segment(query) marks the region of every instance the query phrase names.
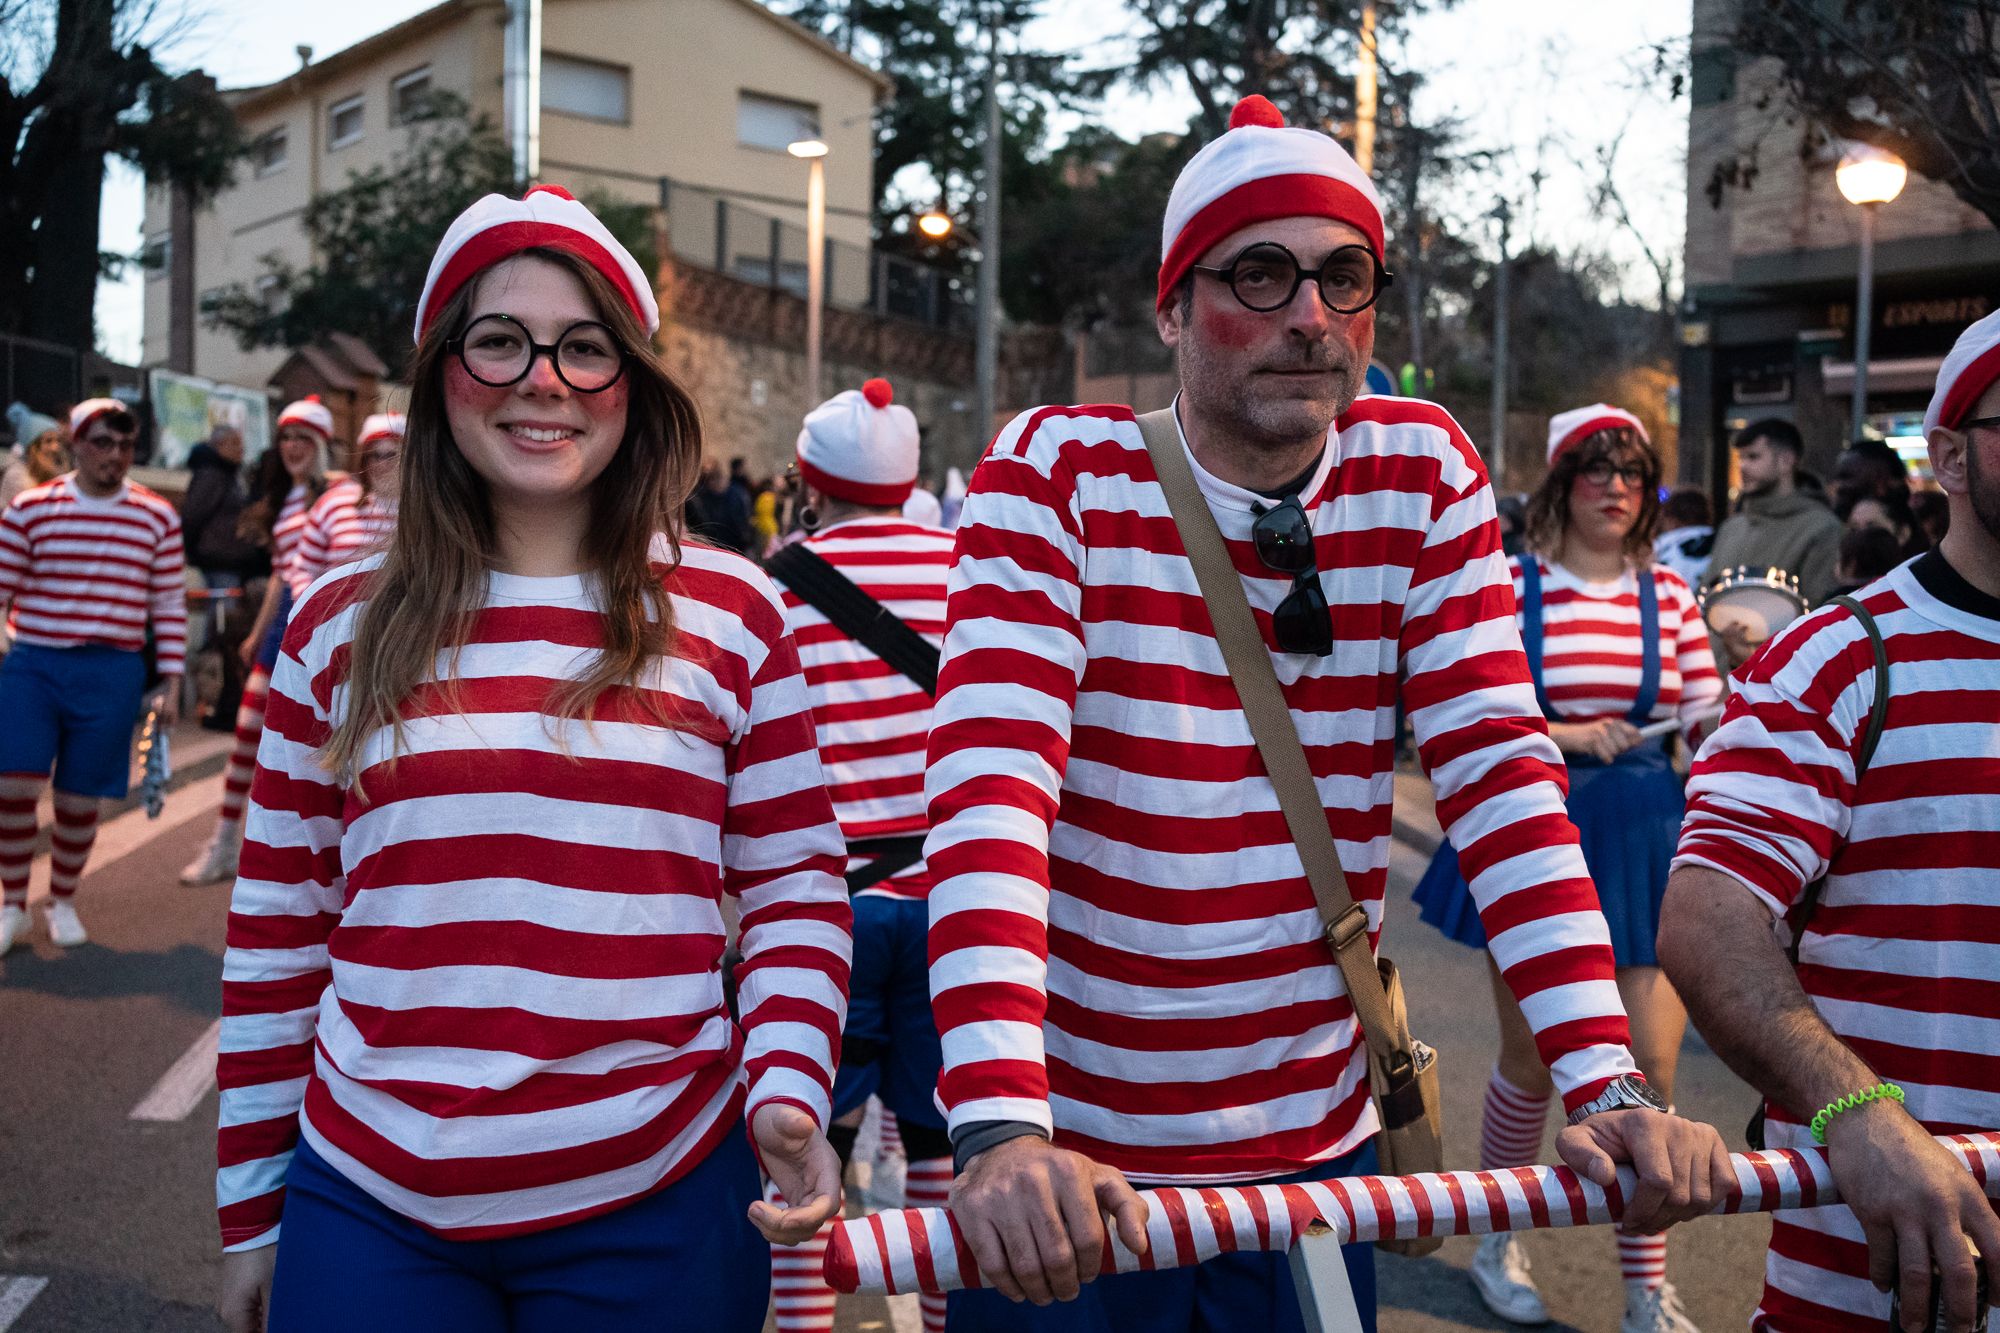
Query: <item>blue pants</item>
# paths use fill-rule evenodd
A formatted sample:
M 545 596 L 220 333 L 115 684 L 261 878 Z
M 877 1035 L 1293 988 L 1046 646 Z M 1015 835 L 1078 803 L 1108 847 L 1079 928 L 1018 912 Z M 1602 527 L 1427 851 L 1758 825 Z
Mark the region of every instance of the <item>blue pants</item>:
M 1076 1300 L 1043 1307 L 1013 1302 L 993 1290 L 959 1291 L 948 1298 L 947 1333 L 1303 1333 L 1304 1325 L 1287 1256 L 1284 1252 L 1241 1252 L 1221 1256 L 1192 1267 L 1109 1275 L 1085 1284 Z M 1373 1245 L 1357 1243 L 1341 1250 L 1364 1330 L 1375 1333 L 1376 1289 Z M 1257 1183 L 1289 1183 L 1375 1173 L 1377 1158 L 1372 1139 L 1358 1151 L 1300 1174 Z
M 64 648 L 17 643 L 0 664 L 0 773 L 49 774 L 53 767 L 55 789 L 78 796 L 121 799 L 128 793 L 132 736 L 145 686 L 145 661 L 139 652 L 94 645 Z
M 740 1122 L 694 1170 L 667 1188 L 608 1214 L 530 1234 L 489 1241 L 444 1240 L 371 1198 L 301 1142 L 289 1167 L 268 1333 L 352 1333 L 356 1330 L 422 1329 L 427 1333 L 759 1333 L 769 1294 L 769 1247 L 747 1219 L 746 1210 L 760 1196 L 758 1171 Z
M 928 906 L 925 902 L 864 893 L 853 897 L 853 955 L 842 1057 L 831 1099 L 836 1118 L 861 1106 L 874 1094 L 905 1123 L 942 1130 L 944 1122 L 932 1099 L 942 1065 L 941 1043 L 930 1006 L 927 945 Z

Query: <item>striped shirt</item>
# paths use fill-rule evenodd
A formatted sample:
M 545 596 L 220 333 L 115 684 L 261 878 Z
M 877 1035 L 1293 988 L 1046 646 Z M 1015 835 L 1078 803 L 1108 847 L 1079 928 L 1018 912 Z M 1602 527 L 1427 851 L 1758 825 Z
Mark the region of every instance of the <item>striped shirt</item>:
M 923 788 L 932 699 L 915 683 L 836 628 L 821 613 L 780 582 L 788 622 L 797 641 L 817 727 L 819 748 L 837 818 L 848 843 L 923 834 L 928 827 Z M 952 563 L 953 535 L 899 518 L 871 517 L 836 524 L 811 537 L 809 547 L 928 641 L 941 645 L 945 627 L 946 580 Z M 927 866 L 921 861 L 861 892 L 911 899 L 923 899 L 931 886 Z M 865 853 L 849 857 L 850 871 L 873 858 Z
M 360 481 L 350 478 L 335 483 L 309 508 L 285 571 L 295 600 L 301 599 L 311 583 L 328 569 L 355 559 L 386 540 L 397 517 L 395 504 L 374 493 L 364 493 Z
M 1734 877 L 1779 915 L 1790 909 L 1805 885 L 1824 875 L 1826 887 L 1801 941 L 1799 981 L 1827 1023 L 1881 1078 L 1903 1086 L 1909 1112 L 1935 1134 L 2000 1127 L 2000 826 L 2000 601 L 1974 591 L 1935 553 L 1905 564 L 1858 594 L 1885 636 L 1892 685 L 1877 751 L 1857 784 L 1854 774 L 1875 698 L 1873 651 L 1860 622 L 1845 607 L 1825 606 L 1787 628 L 1735 675 L 1737 694 L 1694 765 L 1677 865 L 1702 865 Z M 1864 1236 L 1847 1208 L 1780 1213 L 1774 1221 L 1764 1296 L 1755 1323 L 1770 1329 L 1880 1329 L 1890 1301 L 1868 1281 Z M 1805 1120 L 1818 1108 L 1769 1106 L 1767 1140 L 1774 1149 L 1811 1146 Z
M 297 484 L 288 493 L 273 524 L 271 535 L 272 568 L 282 574 L 288 573 L 294 555 L 302 539 L 313 499 L 305 484 Z
M 58 648 L 98 645 L 136 652 L 144 649 L 149 625 L 154 639 L 157 671 L 170 676 L 183 673 L 187 630 L 184 550 L 179 516 L 165 497 L 128 480 L 113 497 L 97 498 L 84 493 L 69 474 L 21 492 L 0 516 L 0 604 L 11 604 L 9 621 L 18 642 Z
M 359 777 L 367 799 L 334 783 L 316 755 L 344 702 L 348 652 L 372 557 L 321 578 L 292 617 L 272 681 L 224 958 L 218 1196 L 224 1245 L 244 1249 L 276 1240 L 286 1166 L 300 1133 L 346 1178 L 395 1211 L 456 1240 L 521 1234 L 607 1212 L 690 1171 L 750 1108 L 785 1100 L 825 1123 L 845 1003 L 851 914 L 838 873 L 842 849 L 817 760 L 805 688 L 777 595 L 756 568 L 737 556 L 689 545 L 681 568 L 663 575 L 677 626 L 676 651 L 641 678 L 683 722 L 676 734 L 633 716 L 615 691 L 597 705 L 592 725 L 557 722 L 546 709 L 550 688 L 579 674 L 601 642 L 601 617 L 583 579 L 495 575 L 459 660 L 459 698 L 427 688 L 405 705 L 405 747 L 391 766 L 386 728 L 366 744 Z M 723 1005 L 724 894 L 741 920 L 740 1029 Z
M 1637 702 L 1643 671 L 1640 599 L 1636 573 L 1629 570 L 1614 581 L 1586 581 L 1564 567 L 1527 554 L 1510 561 L 1517 602 L 1522 598 L 1521 560 L 1535 559 L 1541 574 L 1544 690 L 1558 716 L 1567 723 L 1626 717 Z M 1663 564 L 1649 568 L 1657 599 L 1660 667 L 1657 696 L 1648 720 L 1680 719 L 1684 724 L 1702 715 L 1720 699 L 1723 690 L 1703 620 L 1692 593 L 1681 577 Z
M 982 1121 L 1030 1122 L 1071 1147 L 1145 1181 L 1222 1182 L 1288 1173 L 1355 1149 L 1377 1128 L 1354 1010 L 1324 942 L 1312 892 L 1255 748 L 1179 537 L 1130 411 L 1115 406 L 1037 409 L 1009 424 L 978 468 L 961 517 L 929 771 L 932 995 L 945 1055 L 940 1091 L 954 1131 Z M 1301 489 L 1334 622 L 1331 656 L 1273 653 L 1354 895 L 1378 936 L 1391 840 L 1395 711 L 1399 688 L 1498 959 L 1571 1108 L 1632 1067 L 1606 927 L 1564 807 L 1566 772 L 1535 707 L 1485 469 L 1449 414 L 1417 401 L 1370 397 L 1337 423 L 1319 467 Z M 1194 464 L 1264 634 L 1291 582 L 1257 560 L 1250 530 L 1262 498 Z

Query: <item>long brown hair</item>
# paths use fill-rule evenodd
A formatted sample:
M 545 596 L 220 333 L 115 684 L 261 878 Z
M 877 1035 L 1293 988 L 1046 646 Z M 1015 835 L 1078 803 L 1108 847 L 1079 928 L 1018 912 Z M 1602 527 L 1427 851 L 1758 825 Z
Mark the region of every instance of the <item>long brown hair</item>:
M 254 485 L 254 498 L 239 515 L 236 532 L 239 538 L 267 548 L 273 543 L 276 521 L 294 484 L 303 484 L 306 488 L 306 502 L 308 509 L 327 489 L 328 481 L 323 464 L 325 450 L 321 450 L 312 471 L 303 483 L 295 482 L 281 455 L 281 446 L 274 442 L 260 458 Z
M 1641 486 L 1639 512 L 1622 545 L 1627 561 L 1642 569 L 1652 563 L 1652 543 L 1661 505 L 1659 494 L 1661 466 L 1658 456 L 1637 430 L 1621 427 L 1598 431 L 1559 454 L 1539 488 L 1531 496 L 1525 510 L 1525 544 L 1530 551 L 1554 561 L 1560 554 L 1567 533 L 1570 497 L 1580 473 L 1601 458 L 1620 466 L 1628 457 L 1637 457 L 1647 473 Z
M 397 519 L 384 559 L 354 597 L 365 598 L 352 642 L 345 714 L 337 720 L 320 756 L 329 771 L 355 781 L 363 745 L 382 726 L 393 728 L 392 756 L 403 748 L 402 708 L 415 690 L 435 675 L 440 654 L 450 654 L 441 682 L 448 705 L 457 706 L 458 658 L 484 600 L 495 552 L 495 524 L 487 484 L 471 467 L 451 435 L 442 391 L 449 343 L 464 325 L 480 279 L 463 284 L 440 312 L 414 353 Z M 625 352 L 631 385 L 626 432 L 614 457 L 591 486 L 583 556 L 596 581 L 602 611 L 603 647 L 589 671 L 552 693 L 549 709 L 559 719 L 589 717 L 606 691 L 635 685 L 649 662 L 672 653 L 675 625 L 653 556 L 656 534 L 667 537 L 669 570 L 680 564 L 681 513 L 702 457 L 701 427 L 694 399 L 667 373 L 628 304 L 591 264 L 565 251 L 537 247 L 521 251 L 576 275 Z M 635 689 L 627 704 L 662 727 L 675 724 L 663 699 Z

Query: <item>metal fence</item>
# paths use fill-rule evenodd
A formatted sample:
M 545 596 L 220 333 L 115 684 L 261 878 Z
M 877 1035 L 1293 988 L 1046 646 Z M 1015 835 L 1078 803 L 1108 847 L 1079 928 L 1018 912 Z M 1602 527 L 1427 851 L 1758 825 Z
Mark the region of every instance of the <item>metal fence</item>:
M 669 219 L 670 242 L 676 257 L 740 279 L 784 290 L 803 298 L 807 290 L 808 247 L 805 227 L 749 205 L 740 197 L 661 177 L 660 202 Z M 825 258 L 825 292 L 828 305 L 910 320 L 941 328 L 969 332 L 973 326 L 974 295 L 972 281 L 949 271 L 828 237 Z
M 0 408 L 19 400 L 49 411 L 73 403 L 83 396 L 82 357 L 76 349 L 59 344 L 15 335 L 0 334 Z

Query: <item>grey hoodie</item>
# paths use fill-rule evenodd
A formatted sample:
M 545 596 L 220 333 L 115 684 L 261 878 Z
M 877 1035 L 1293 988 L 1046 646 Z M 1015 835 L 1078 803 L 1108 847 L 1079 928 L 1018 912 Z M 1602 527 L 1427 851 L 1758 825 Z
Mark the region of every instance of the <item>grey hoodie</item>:
M 1769 494 L 1747 497 L 1717 530 L 1708 570 L 1710 580 L 1737 565 L 1759 570 L 1775 566 L 1798 576 L 1803 594 L 1814 607 L 1831 595 L 1836 586 L 1835 566 L 1844 525 L 1818 494 L 1796 490 L 1786 495 Z

